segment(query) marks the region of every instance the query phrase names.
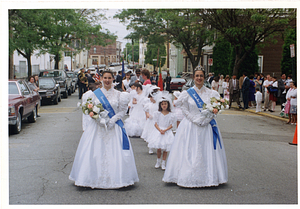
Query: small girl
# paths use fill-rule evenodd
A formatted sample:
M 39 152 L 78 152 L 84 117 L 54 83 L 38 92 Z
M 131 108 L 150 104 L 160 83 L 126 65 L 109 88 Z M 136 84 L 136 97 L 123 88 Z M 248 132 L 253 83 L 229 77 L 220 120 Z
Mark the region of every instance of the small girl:
M 159 107 L 158 111 L 154 112 L 154 116 L 153 119 L 155 123 L 155 130 L 154 128 L 153 133 L 149 138 L 149 142 L 148 147 L 153 149 L 157 149 L 157 161 L 155 167 L 155 168 L 159 168 L 161 166 L 162 170 L 165 170 L 166 166 L 167 151 L 168 153 L 174 140 L 174 136 L 172 130 L 173 124 L 175 120 L 175 116 L 171 112 L 171 99 L 170 99 L 166 97 L 162 97 L 159 102 Z M 163 159 L 161 162 L 161 153 L 163 155 Z
M 262 93 L 258 90 L 260 90 L 258 87 L 254 90 L 256 90 L 255 96 L 256 106 L 256 112 L 261 112 L 262 97 Z
M 179 91 L 175 91 L 173 92 L 174 98 L 173 104 L 174 108 L 174 112 L 177 120 L 177 127 L 176 127 L 177 129 L 180 123 L 184 117 L 184 116 L 181 109 L 180 108 L 175 106 L 174 101 L 177 100 L 180 95 L 180 92 Z
M 155 123 L 153 119 L 153 115 L 155 111 L 158 111 L 158 105 L 156 101 L 158 97 L 160 88 L 154 85 L 148 89 L 148 98 L 145 103 L 144 105 L 144 109 L 146 116 L 146 122 L 142 133 L 141 138 L 148 143 L 148 138 L 153 132 L 154 127 Z M 149 148 L 149 154 L 153 154 L 153 149 L 151 148 Z

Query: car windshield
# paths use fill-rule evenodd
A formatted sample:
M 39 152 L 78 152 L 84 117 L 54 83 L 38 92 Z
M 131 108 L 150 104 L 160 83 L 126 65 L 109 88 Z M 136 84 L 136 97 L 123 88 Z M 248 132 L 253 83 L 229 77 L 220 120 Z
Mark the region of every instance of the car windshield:
M 40 78 L 39 83 L 40 88 L 54 88 L 55 84 L 53 80 L 51 79 L 41 79 Z
M 73 78 L 74 77 L 75 77 L 73 73 L 67 73 L 68 76 Z
M 170 81 L 173 82 L 186 82 L 185 79 L 181 78 L 174 78 Z
M 19 94 L 18 88 L 15 82 L 9 82 L 9 89 L 8 87 L 9 91 L 8 93 L 11 94 Z
M 40 76 L 43 77 L 58 77 L 62 76 L 62 72 L 60 71 L 45 71 L 41 73 Z

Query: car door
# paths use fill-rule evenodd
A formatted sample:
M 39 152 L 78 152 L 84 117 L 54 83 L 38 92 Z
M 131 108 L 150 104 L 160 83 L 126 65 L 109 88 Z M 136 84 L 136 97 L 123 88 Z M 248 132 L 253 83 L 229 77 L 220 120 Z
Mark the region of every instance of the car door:
M 19 88 L 20 86 L 21 93 L 23 97 L 22 103 L 23 109 L 23 115 L 26 115 L 31 112 L 33 108 L 32 105 L 32 94 L 27 85 L 21 80 L 19 80 L 18 82 Z

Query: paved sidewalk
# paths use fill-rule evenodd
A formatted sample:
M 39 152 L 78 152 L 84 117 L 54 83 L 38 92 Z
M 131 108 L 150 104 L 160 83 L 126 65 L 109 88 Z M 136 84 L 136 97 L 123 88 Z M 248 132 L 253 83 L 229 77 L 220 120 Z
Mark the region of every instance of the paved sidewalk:
M 249 108 L 244 110 L 243 109 L 239 109 L 237 105 L 233 103 L 231 107 L 241 111 L 245 111 L 253 113 L 260 115 L 265 116 L 276 119 L 281 120 L 287 122 L 288 122 L 288 116 L 281 116 L 280 114 L 281 110 L 281 106 L 280 105 L 276 105 L 275 107 L 275 111 L 274 112 L 266 111 L 265 112 L 262 108 L 262 112 L 256 112 L 256 107 Z

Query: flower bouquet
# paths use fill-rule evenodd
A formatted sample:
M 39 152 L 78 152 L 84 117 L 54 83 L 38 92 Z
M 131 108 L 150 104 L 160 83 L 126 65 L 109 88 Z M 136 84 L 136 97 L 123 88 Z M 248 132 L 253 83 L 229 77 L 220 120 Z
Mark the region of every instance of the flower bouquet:
M 226 99 L 222 99 L 224 98 L 217 99 L 214 97 L 212 97 L 210 102 L 209 104 L 205 104 L 203 105 L 203 109 L 207 109 L 211 112 L 215 114 L 218 114 L 216 113 L 220 112 L 225 109 L 229 109 L 229 101 Z
M 96 103 L 98 104 L 93 103 L 92 98 L 89 97 L 85 103 L 78 103 L 78 107 L 81 107 L 82 109 L 83 114 L 88 115 L 92 118 L 100 122 L 100 124 L 105 126 L 106 130 L 107 128 L 107 126 L 106 125 L 109 120 L 110 119 L 108 115 L 108 111 L 104 109 L 101 103 Z

